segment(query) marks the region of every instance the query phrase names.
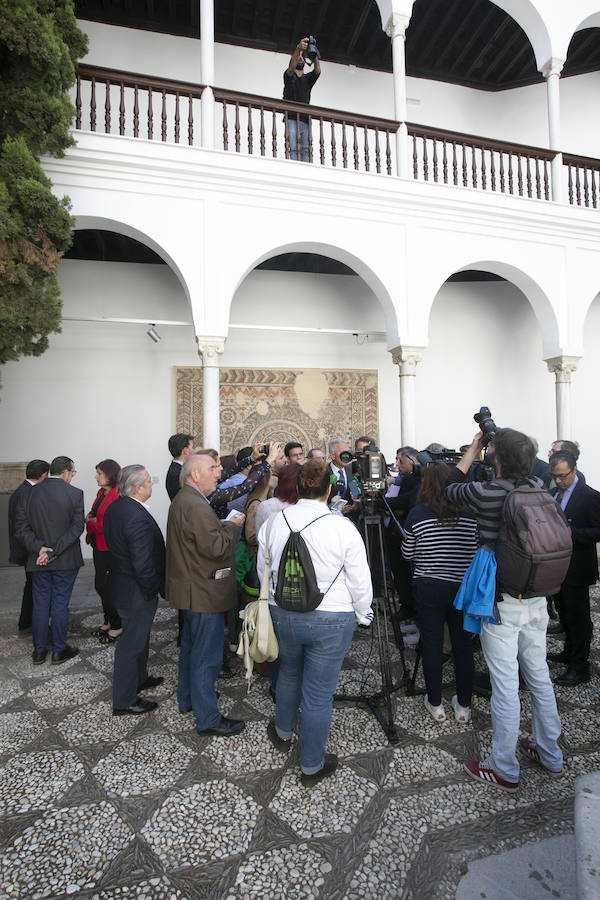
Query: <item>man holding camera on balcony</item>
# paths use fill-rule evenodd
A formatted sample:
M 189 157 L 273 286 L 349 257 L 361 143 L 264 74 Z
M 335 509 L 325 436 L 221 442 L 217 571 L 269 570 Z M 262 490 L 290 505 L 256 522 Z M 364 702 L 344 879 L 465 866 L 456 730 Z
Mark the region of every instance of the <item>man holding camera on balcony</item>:
M 300 40 L 293 52 L 287 69 L 284 73 L 284 85 L 283 100 L 306 104 L 310 103 L 311 90 L 321 73 L 320 60 L 314 37 L 306 37 Z M 290 158 L 296 160 L 309 161 L 309 124 L 308 117 L 288 112 L 286 135 L 289 145 Z M 312 71 L 303 73 L 306 64 L 313 66 Z

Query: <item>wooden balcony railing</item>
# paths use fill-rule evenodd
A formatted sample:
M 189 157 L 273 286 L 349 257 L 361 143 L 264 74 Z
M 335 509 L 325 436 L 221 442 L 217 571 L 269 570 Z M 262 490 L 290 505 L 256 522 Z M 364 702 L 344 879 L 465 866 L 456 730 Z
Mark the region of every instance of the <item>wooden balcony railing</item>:
M 317 164 L 389 175 L 397 171 L 395 136 L 400 122 L 277 100 L 245 93 L 213 89 L 218 112 L 215 118 L 215 146 L 223 151 L 274 158 L 301 159 L 300 123 L 308 123 L 307 161 Z M 75 89 L 76 129 L 201 147 L 201 98 L 205 86 L 84 65 L 79 65 Z M 412 153 L 412 174 L 415 180 L 458 186 L 542 200 L 551 200 L 551 162 L 556 154 L 549 150 L 499 141 L 407 123 Z M 569 204 L 597 209 L 600 205 L 600 160 L 566 154 L 562 155 Z

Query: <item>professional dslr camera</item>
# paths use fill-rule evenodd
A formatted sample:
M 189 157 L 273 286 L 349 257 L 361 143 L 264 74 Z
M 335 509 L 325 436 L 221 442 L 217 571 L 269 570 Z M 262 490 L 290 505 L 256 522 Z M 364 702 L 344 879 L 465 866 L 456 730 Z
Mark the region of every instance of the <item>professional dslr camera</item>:
M 498 430 L 498 428 L 491 417 L 491 412 L 489 408 L 483 405 L 478 412 L 473 417 L 476 423 L 478 424 L 483 435 L 482 440 L 482 446 L 485 451 L 490 441 L 492 441 Z
M 352 472 L 362 492 L 370 496 L 385 491 L 387 487 L 386 481 L 387 467 L 385 459 L 379 448 L 378 449 L 373 442 L 361 451 L 355 452 L 348 450 L 340 452 L 340 459 L 346 465 L 352 462 Z

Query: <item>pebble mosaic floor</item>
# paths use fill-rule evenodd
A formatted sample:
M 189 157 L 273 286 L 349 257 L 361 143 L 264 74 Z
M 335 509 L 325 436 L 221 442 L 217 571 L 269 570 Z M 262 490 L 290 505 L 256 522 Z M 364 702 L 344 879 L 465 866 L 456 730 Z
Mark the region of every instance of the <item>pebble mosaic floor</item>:
M 337 773 L 309 791 L 300 786 L 296 747 L 287 755 L 274 751 L 266 736 L 266 721 L 274 713 L 266 679 L 256 677 L 249 693 L 236 661 L 237 677 L 218 683 L 222 712 L 247 721 L 246 731 L 231 739 L 199 737 L 192 716 L 179 714 L 176 703 L 176 617 L 162 602 L 152 631 L 150 671 L 166 680 L 152 695 L 160 704 L 149 716 L 112 718 L 111 692 L 113 647 L 101 647 L 89 631 L 100 623 L 100 603 L 93 589 L 93 571 L 89 564 L 79 573 L 72 600 L 69 641 L 80 647 L 81 656 L 62 666 L 32 666 L 30 643 L 15 636 L 23 577 L 21 569 L 0 568 L 0 898 L 61 898 L 173 900 L 250 900 L 256 898 L 367 900 L 385 898 L 452 898 L 469 861 L 573 829 L 574 778 L 599 769 L 600 641 L 594 639 L 592 683 L 573 689 L 556 689 L 563 726 L 565 777 L 554 780 L 528 759 L 523 760 L 520 789 L 512 795 L 474 782 L 462 771 L 463 758 L 484 756 L 492 742 L 488 701 L 480 697 L 474 699 L 472 723 L 457 725 L 450 707 L 451 688 L 445 693 L 446 723 L 433 723 L 419 697 L 406 697 L 402 688 L 393 699 L 399 742 L 391 746 L 372 713 L 354 703 L 335 704 L 329 748 L 341 757 Z M 341 685 L 353 693 L 361 683 L 377 684 L 378 653 L 367 633 L 356 637 L 341 674 Z M 522 734 L 529 734 L 530 698 L 522 693 Z M 592 608 L 597 636 L 600 629 L 600 592 L 595 588 Z M 394 649 L 391 662 L 398 673 L 399 655 Z M 550 649 L 559 650 L 562 643 L 551 637 Z

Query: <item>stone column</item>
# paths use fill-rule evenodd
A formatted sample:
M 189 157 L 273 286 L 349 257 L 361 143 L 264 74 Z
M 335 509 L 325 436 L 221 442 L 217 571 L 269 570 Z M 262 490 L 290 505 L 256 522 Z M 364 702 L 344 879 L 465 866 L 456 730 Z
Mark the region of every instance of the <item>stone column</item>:
M 556 439 L 572 439 L 571 426 L 571 375 L 577 368 L 578 363 L 581 357 L 569 356 L 559 356 L 552 358 L 546 359 L 548 370 L 555 375 L 556 417 Z
M 406 81 L 405 58 L 405 33 L 410 20 L 409 16 L 394 12 L 390 17 L 385 29 L 387 35 L 391 38 L 392 47 L 394 97 L 394 116 L 401 123 L 396 136 L 396 158 L 397 174 L 403 178 L 407 178 L 409 170 L 409 148 L 408 133 L 406 123 Z
M 560 100 L 559 81 L 564 61 L 558 58 L 551 58 L 542 68 L 542 72 L 547 84 L 548 126 L 549 140 L 549 149 L 555 153 L 551 163 L 552 200 L 562 203 L 565 199 L 563 181 L 563 159 L 561 149 L 560 111 Z
M 213 448 L 219 451 L 220 437 L 219 369 L 219 355 L 223 353 L 224 347 L 224 340 L 212 338 L 203 338 L 197 335 L 198 350 L 202 360 L 203 370 L 203 442 L 204 448 Z
M 214 114 L 215 102 L 212 87 L 215 81 L 214 58 L 214 0 L 200 0 L 201 46 L 201 82 L 205 87 L 202 94 L 201 103 L 201 142 L 203 147 L 213 149 L 215 144 Z
M 404 445 L 416 446 L 416 414 L 415 391 L 416 365 L 422 360 L 423 347 L 399 346 L 391 350 L 393 363 L 399 366 L 401 430 L 400 443 Z

